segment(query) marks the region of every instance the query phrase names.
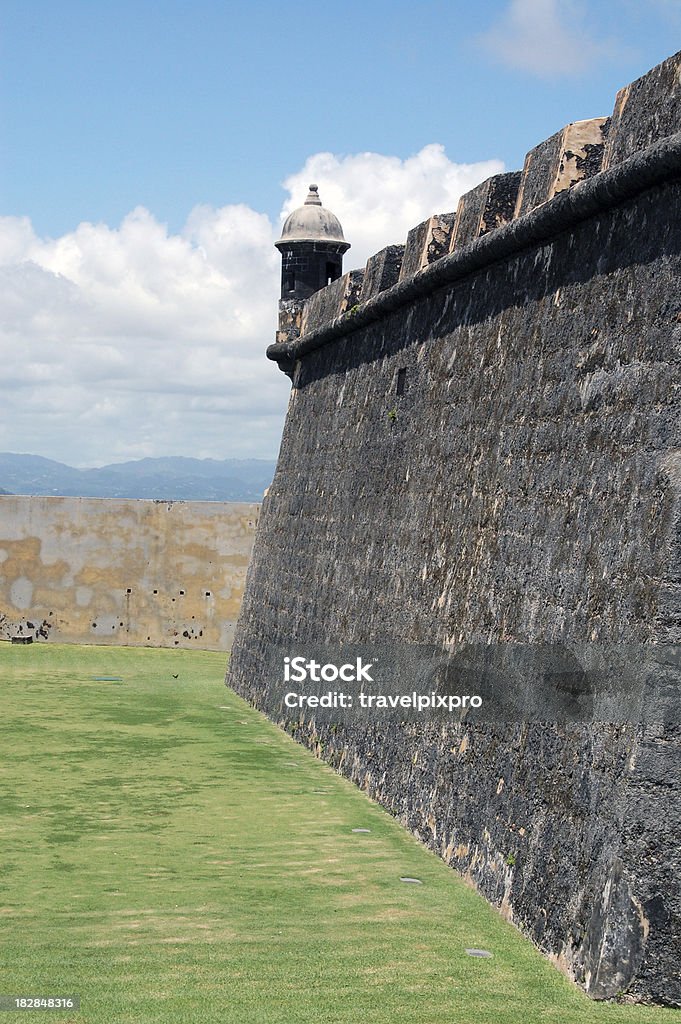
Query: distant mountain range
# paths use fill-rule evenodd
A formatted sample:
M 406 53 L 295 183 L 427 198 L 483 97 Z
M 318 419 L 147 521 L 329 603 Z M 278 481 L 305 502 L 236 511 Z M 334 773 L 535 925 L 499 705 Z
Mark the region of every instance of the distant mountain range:
M 0 493 L 168 500 L 191 500 L 259 502 L 272 480 L 276 464 L 274 460 L 199 459 L 183 457 L 148 458 L 91 469 L 78 469 L 43 457 L 24 454 L 0 453 Z

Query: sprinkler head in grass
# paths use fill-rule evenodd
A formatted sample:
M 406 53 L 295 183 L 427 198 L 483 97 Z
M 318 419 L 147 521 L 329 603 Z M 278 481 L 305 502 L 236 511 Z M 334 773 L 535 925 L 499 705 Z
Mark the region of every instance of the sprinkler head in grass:
M 472 948 L 468 949 L 468 947 L 465 951 L 468 955 L 472 957 L 483 958 L 490 958 L 494 955 L 487 950 Z

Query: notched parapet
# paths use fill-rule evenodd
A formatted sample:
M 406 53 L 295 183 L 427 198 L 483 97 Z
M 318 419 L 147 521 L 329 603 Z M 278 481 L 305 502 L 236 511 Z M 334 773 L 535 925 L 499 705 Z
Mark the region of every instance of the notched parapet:
M 298 299 L 281 299 L 279 303 L 278 329 L 276 333 L 276 343 L 280 344 L 293 342 L 298 339 L 300 335 L 301 319 L 302 312 L 304 305 L 304 300 Z
M 289 299 L 280 301 L 278 344 L 268 350 L 271 359 L 290 358 L 283 347 L 329 327 L 342 316 L 368 304 L 370 309 L 382 293 L 402 285 L 445 256 L 456 254 L 466 246 L 528 214 L 580 182 L 599 175 L 667 137 L 681 132 L 681 51 L 617 93 L 613 116 L 573 122 L 527 152 L 523 170 L 492 176 L 460 198 L 457 212 L 433 215 L 409 231 L 406 245 L 390 245 L 369 259 L 365 269 L 352 271 L 304 300 Z M 414 294 L 403 292 L 402 303 Z
M 419 271 L 448 253 L 453 228 L 456 217 L 456 213 L 446 213 L 432 216 L 409 231 L 406 244 L 399 277 L 400 281 L 412 277 Z
M 358 304 L 364 273 L 364 268 L 348 272 L 331 284 L 315 293 L 306 300 L 302 312 L 300 330 L 301 335 L 305 335 L 328 325 L 334 320 L 353 308 Z
M 642 150 L 666 137 L 681 131 L 681 55 L 680 51 L 619 91 L 616 98 L 612 119 L 612 125 L 604 155 L 603 170 L 623 162 L 634 153 Z
M 489 178 L 460 198 L 450 244 L 450 252 L 509 222 L 513 217 L 522 176 L 520 171 L 496 175 Z
M 361 304 L 381 292 L 391 287 L 398 282 L 402 265 L 405 249 L 405 245 L 391 245 L 383 249 L 375 255 L 370 257 L 366 265 L 362 287 L 359 298 Z
M 528 152 L 525 159 L 514 216 L 518 217 L 529 212 L 580 181 L 600 172 L 605 143 L 610 123 L 610 118 L 601 117 L 595 119 L 573 122 Z

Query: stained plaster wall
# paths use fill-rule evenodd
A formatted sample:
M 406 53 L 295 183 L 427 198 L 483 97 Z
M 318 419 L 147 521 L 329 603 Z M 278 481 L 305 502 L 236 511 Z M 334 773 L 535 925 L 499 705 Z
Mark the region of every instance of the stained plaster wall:
M 239 609 L 259 511 L 258 504 L 20 496 L 0 496 L 0 638 L 31 634 L 35 639 L 78 643 L 192 647 L 221 650 L 229 649 Z

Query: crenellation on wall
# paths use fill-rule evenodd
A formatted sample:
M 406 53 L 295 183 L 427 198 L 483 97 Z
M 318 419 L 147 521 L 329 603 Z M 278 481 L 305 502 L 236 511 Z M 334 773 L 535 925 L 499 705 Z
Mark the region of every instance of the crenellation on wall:
M 407 237 L 398 280 L 401 282 L 417 273 L 423 265 L 422 258 L 426 244 L 430 222 L 430 218 L 428 218 L 409 230 Z
M 367 260 L 361 291 L 358 300 L 361 304 L 396 284 L 399 279 L 405 251 L 405 245 L 389 245 Z
M 276 333 L 276 343 L 283 344 L 293 342 L 300 337 L 302 315 L 306 300 L 294 299 L 279 299 L 278 329 Z
M 520 187 L 513 218 L 518 218 L 553 198 L 561 192 L 599 171 L 609 122 L 608 118 L 603 117 L 571 123 L 528 152 L 525 159 Z
M 472 243 L 446 255 L 416 275 L 374 296 L 354 309 L 352 319 L 337 318 L 304 335 L 295 343 L 270 345 L 266 354 L 291 376 L 298 361 L 314 350 L 340 340 L 349 333 L 381 320 L 408 306 L 416 299 L 458 281 L 469 280 L 471 289 L 476 287 L 476 275 L 487 266 L 532 246 L 551 241 L 560 231 L 571 231 L 584 221 L 592 219 L 681 174 L 681 132 L 655 144 L 618 165 L 582 181 L 578 187 L 564 190 L 552 199 L 524 215 L 482 236 Z M 651 336 L 656 325 L 646 325 Z
M 521 178 L 521 171 L 492 176 L 461 197 L 458 207 L 450 245 L 450 252 L 467 244 L 508 222 L 513 219 Z
M 306 335 L 333 321 L 358 305 L 364 274 L 364 268 L 348 272 L 325 288 L 321 289 L 309 298 L 304 305 L 301 318 L 301 335 Z
M 407 238 L 398 281 L 402 281 L 412 277 L 420 271 L 445 255 L 449 250 L 452 231 L 456 217 L 456 213 L 447 213 L 432 216 L 409 231 Z
M 664 138 L 681 130 L 681 51 L 669 58 L 638 79 L 626 86 L 617 93 L 603 161 L 603 169 L 609 169 Z
M 407 283 L 419 273 L 465 246 L 526 216 L 573 187 L 606 171 L 681 130 L 681 53 L 673 56 L 617 93 L 612 115 L 572 122 L 528 152 L 522 170 L 494 176 L 461 197 L 456 213 L 435 214 L 409 230 L 396 282 L 391 280 L 392 271 L 382 276 L 380 288 L 375 281 L 379 266 L 397 266 L 396 246 L 391 246 L 371 258 L 366 268 L 366 282 L 356 300 L 362 306 L 380 294 Z M 308 316 L 304 307 L 300 334 L 280 326 L 277 343 L 293 342 L 326 328 L 342 314 L 335 292 L 326 299 L 315 294 L 307 301 L 312 305 Z M 290 360 L 287 355 L 285 368 L 290 374 Z M 355 302 L 347 302 L 344 309 L 354 308 Z

